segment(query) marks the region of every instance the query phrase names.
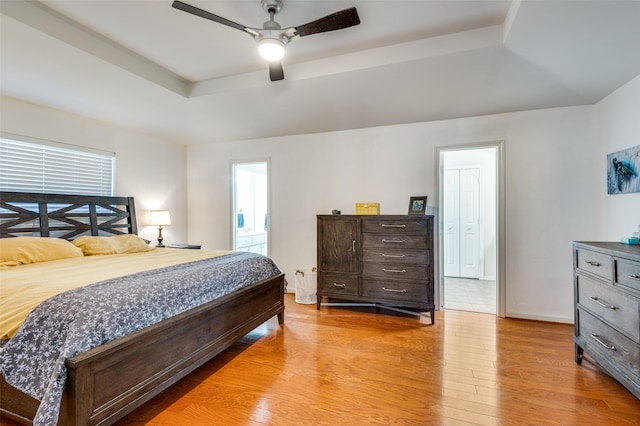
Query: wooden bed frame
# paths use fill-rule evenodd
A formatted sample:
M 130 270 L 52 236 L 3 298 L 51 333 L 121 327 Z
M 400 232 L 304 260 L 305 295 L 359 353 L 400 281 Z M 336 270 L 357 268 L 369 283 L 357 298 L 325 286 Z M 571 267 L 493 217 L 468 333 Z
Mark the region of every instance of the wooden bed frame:
M 59 425 L 107 425 L 113 423 L 143 404 L 227 348 L 256 327 L 277 315 L 280 324 L 284 323 L 284 274 L 279 274 L 101 346 L 67 359 L 68 378 L 63 396 Z M 82 234 L 103 235 L 137 232 L 134 202 L 132 197 L 102 197 L 0 192 L 0 238 L 25 235 L 56 236 L 69 239 Z M 30 424 L 39 405 L 38 401 L 12 387 L 0 375 L 0 414 L 21 423 Z

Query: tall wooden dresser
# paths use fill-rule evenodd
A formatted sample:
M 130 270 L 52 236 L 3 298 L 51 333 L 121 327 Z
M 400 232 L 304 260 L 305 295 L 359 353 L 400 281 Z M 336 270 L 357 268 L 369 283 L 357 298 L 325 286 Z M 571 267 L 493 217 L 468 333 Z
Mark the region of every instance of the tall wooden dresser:
M 317 215 L 317 258 L 318 274 L 317 309 L 321 307 L 322 297 L 374 304 L 384 307 L 400 307 L 429 312 L 434 323 L 434 265 L 433 216 L 427 215 Z
M 623 244 L 614 242 L 574 242 L 573 247 L 574 269 L 575 333 L 575 358 L 577 363 L 581 363 L 585 352 L 609 374 L 617 380 L 638 398 L 640 398 L 640 246 Z

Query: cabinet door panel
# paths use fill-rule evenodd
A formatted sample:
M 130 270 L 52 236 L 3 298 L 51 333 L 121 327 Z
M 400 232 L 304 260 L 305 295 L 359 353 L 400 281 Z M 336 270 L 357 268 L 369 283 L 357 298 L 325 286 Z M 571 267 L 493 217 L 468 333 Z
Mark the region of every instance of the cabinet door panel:
M 336 218 L 331 220 L 318 219 L 318 224 L 318 265 L 321 271 L 330 272 L 335 272 L 356 273 L 358 269 L 359 258 L 358 254 L 359 246 L 358 238 L 359 232 L 359 223 L 357 219 L 345 218 Z

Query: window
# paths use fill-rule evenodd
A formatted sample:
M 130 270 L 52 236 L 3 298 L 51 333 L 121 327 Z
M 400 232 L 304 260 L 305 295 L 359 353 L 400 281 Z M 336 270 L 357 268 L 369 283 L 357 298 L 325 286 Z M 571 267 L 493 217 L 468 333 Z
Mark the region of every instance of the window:
M 1 133 L 0 138 L 0 190 L 5 191 L 109 196 L 113 195 L 115 158 L 115 153 L 62 144 L 48 141 Z

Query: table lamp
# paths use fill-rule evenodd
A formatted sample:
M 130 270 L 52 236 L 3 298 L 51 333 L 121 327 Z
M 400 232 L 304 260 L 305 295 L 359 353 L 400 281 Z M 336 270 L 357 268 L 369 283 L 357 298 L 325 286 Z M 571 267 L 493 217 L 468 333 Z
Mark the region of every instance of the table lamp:
M 158 243 L 155 247 L 165 247 L 162 242 L 163 241 L 162 232 L 163 226 L 171 224 L 170 212 L 166 210 L 154 210 L 150 211 L 149 220 L 149 225 L 153 225 L 158 226 L 159 233 L 158 238 Z

